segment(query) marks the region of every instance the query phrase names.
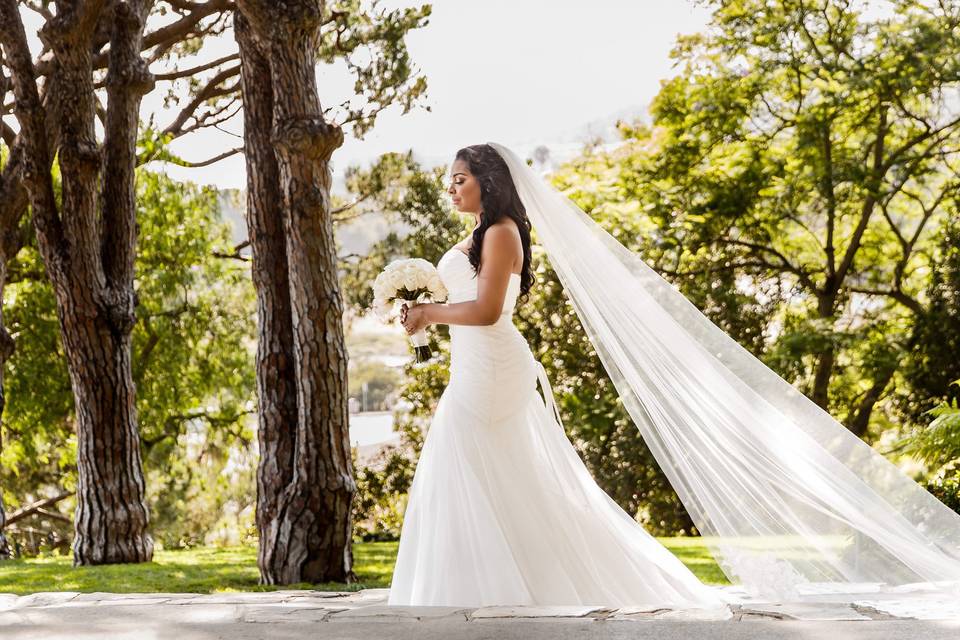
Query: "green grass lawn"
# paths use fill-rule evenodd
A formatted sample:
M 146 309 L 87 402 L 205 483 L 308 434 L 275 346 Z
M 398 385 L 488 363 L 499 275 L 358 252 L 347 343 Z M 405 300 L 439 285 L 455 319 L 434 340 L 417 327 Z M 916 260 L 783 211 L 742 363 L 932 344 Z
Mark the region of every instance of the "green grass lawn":
M 334 583 L 287 585 L 280 587 L 258 585 L 258 570 L 256 564 L 256 549 L 252 547 L 204 548 L 182 551 L 156 551 L 153 562 L 134 565 L 111 565 L 73 568 L 70 556 L 56 556 L 0 562 L 0 592 L 22 595 L 41 591 L 114 592 L 118 593 L 147 592 L 207 593 L 234 591 L 267 591 L 279 588 L 350 591 L 368 588 L 389 587 L 398 547 L 398 542 L 368 542 L 354 544 L 354 570 L 361 580 L 353 584 Z M 695 538 L 658 538 L 662 543 L 674 553 L 704 582 L 722 584 L 728 582 L 705 547 Z

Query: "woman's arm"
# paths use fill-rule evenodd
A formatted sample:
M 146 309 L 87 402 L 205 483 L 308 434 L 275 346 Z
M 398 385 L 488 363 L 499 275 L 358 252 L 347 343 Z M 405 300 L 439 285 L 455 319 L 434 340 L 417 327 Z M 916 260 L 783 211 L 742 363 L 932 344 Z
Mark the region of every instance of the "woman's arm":
M 511 274 L 511 268 L 516 256 L 522 253 L 522 244 L 518 233 L 508 224 L 498 224 L 488 228 L 485 234 L 481 254 L 482 269 L 478 276 L 478 297 L 474 300 L 448 304 L 442 303 L 429 303 L 422 305 L 426 324 L 490 325 L 496 322 L 502 312 Z
M 426 303 L 424 310 L 424 316 L 427 324 L 483 325 L 489 325 L 495 322 L 497 316 L 491 316 L 492 312 L 481 307 L 478 300 L 472 300 L 456 303 Z

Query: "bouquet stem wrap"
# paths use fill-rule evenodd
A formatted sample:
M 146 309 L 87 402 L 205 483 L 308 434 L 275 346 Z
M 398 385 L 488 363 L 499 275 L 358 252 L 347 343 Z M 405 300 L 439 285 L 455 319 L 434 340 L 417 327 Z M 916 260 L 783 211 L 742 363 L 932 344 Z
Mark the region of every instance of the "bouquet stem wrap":
M 415 356 L 415 361 L 419 363 L 428 360 L 432 355 L 429 345 L 429 340 L 425 328 L 423 328 L 410 335 L 410 340 L 414 346 Z M 415 300 L 406 300 L 409 309 L 419 303 Z

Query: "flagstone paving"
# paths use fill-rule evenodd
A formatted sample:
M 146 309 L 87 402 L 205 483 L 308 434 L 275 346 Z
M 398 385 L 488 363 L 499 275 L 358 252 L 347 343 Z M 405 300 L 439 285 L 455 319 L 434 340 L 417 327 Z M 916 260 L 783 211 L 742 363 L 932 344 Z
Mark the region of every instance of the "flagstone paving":
M 913 640 L 960 638 L 960 603 L 932 602 L 927 610 L 912 609 L 913 616 L 899 615 L 896 599 L 850 602 L 803 602 L 731 604 L 715 609 L 672 609 L 659 607 L 535 606 L 448 607 L 442 606 L 387 606 L 388 589 L 369 589 L 356 592 L 288 591 L 206 594 L 133 594 L 50 592 L 19 596 L 0 594 L 0 638 L 7 640 L 114 638 L 137 638 L 185 640 L 221 638 L 244 640 L 248 638 L 356 638 L 360 640 L 419 638 L 508 638 L 539 639 L 646 638 L 665 640 L 676 638 L 803 638 Z

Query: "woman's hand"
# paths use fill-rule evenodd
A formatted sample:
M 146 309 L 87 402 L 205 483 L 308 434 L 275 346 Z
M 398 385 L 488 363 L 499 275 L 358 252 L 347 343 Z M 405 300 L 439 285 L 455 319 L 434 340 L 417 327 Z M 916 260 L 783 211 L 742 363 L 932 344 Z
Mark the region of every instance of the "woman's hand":
M 430 324 L 426 317 L 426 308 L 430 303 L 416 304 L 410 308 L 405 301 L 401 307 L 401 321 L 407 333 L 411 335 Z

